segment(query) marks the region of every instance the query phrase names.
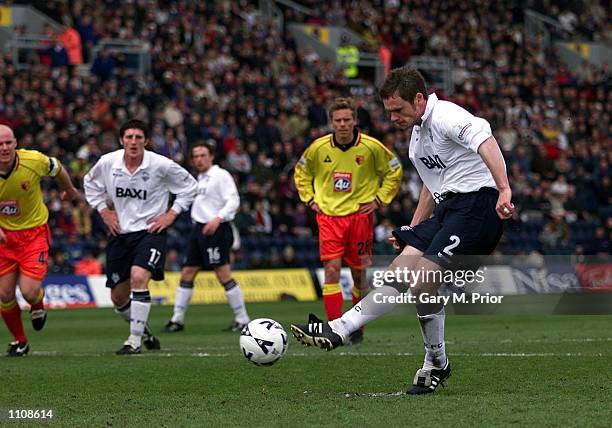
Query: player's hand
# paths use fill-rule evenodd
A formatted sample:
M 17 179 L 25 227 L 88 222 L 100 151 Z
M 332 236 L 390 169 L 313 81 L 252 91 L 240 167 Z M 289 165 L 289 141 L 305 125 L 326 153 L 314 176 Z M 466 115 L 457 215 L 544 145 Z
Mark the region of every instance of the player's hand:
M 70 201 L 74 200 L 78 201 L 85 200 L 82 194 L 76 188 L 72 187 L 72 188 L 61 192 L 60 195 L 60 199 L 63 201 Z
M 311 209 L 317 213 L 321 213 L 322 212 L 317 203 L 315 202 L 314 202 L 309 205 Z
M 108 209 L 109 208 L 105 208 L 100 211 L 100 214 L 105 224 L 108 228 L 111 235 L 115 236 L 120 233 L 120 226 L 118 218 L 116 211 Z
M 366 204 L 360 204 L 359 213 L 367 214 L 371 214 L 372 213 L 377 209 L 379 208 L 379 203 L 375 200 L 371 202 Z
M 6 235 L 2 229 L 0 229 L 0 243 L 3 243 L 7 241 L 7 239 Z
M 388 242 L 392 244 L 393 248 L 397 250 L 400 250 L 401 248 L 397 240 L 394 236 L 389 236 L 391 237 L 387 238 Z
M 149 226 L 147 230 L 151 233 L 157 233 L 161 232 L 169 227 L 173 223 L 176 218 L 178 214 L 172 210 L 170 210 L 148 221 Z
M 221 218 L 217 217 L 216 217 L 204 225 L 202 229 L 202 233 L 205 235 L 211 235 L 215 233 L 219 226 L 221 222 Z
M 500 219 L 504 220 L 512 217 L 515 207 L 511 202 L 512 193 L 509 188 L 500 191 L 498 199 L 496 206 L 496 211 Z

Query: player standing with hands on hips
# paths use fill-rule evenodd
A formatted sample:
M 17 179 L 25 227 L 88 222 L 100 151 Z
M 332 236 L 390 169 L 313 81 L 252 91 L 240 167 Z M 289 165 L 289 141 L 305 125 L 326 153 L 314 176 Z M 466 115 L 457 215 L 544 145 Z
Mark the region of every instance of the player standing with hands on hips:
M 0 310 L 4 321 L 13 338 L 7 350 L 7 356 L 14 357 L 25 356 L 30 349 L 24 332 L 20 308 L 16 300 L 16 288 L 18 282 L 23 296 L 30 305 L 30 317 L 34 330 L 41 330 L 45 325 L 47 314 L 43 306 L 44 291 L 41 285 L 47 270 L 47 262 L 50 243 L 50 232 L 47 224 L 49 212 L 44 203 L 40 183 L 41 177 L 49 176 L 55 179 L 60 187 L 62 200 L 81 199 L 81 195 L 73 185 L 67 172 L 57 159 L 33 150 L 17 149 L 17 142 L 12 129 L 4 125 L 0 125 Z
M 200 143 L 192 147 L 192 161 L 198 172 L 198 186 L 197 195 L 191 209 L 193 225 L 186 254 L 181 271 L 180 282 L 176 294 L 173 316 L 165 327 L 165 332 L 178 332 L 184 329 L 186 311 L 193 293 L 194 279 L 200 269 L 213 269 L 220 284 L 224 287 L 226 296 L 235 318 L 225 330 L 230 331 L 240 331 L 249 321 L 240 285 L 233 279 L 229 262 L 230 253 L 234 238 L 231 223 L 240 204 L 238 191 L 233 178 L 229 172 L 214 164 L 214 147 L 206 143 Z
M 324 264 L 325 278 L 323 288 L 323 299 L 328 321 L 341 317 L 343 300 L 339 279 L 342 259 L 350 267 L 354 285 L 352 290 L 353 304 L 357 303 L 368 288 L 362 274 L 364 269 L 371 264 L 373 232 L 373 212 L 380 207 L 389 204 L 398 192 L 402 175 L 401 165 L 397 157 L 380 142 L 357 129 L 357 114 L 354 102 L 347 98 L 337 98 L 328 109 L 333 132 L 314 141 L 305 151 L 295 167 L 295 181 L 300 199 L 315 211 L 319 230 L 320 259 Z M 362 330 L 356 330 L 351 337 L 351 344 L 362 342 Z
M 401 253 L 389 267 L 391 271 L 404 268 L 428 272 L 457 267 L 457 256 L 492 254 L 502 234 L 502 220 L 510 218 L 514 210 L 504 160 L 487 120 L 473 115 L 456 104 L 438 99 L 435 93 L 428 95 L 425 80 L 417 70 L 404 67 L 392 71 L 387 77 L 379 92 L 391 121 L 401 129 L 412 128 L 409 156 L 424 183 L 416 210 L 410 225 L 401 227 L 392 233 Z M 398 280 L 393 284 L 381 286 L 336 320 L 326 323 L 311 314 L 307 325 L 292 324 L 292 333 L 303 343 L 331 350 L 346 343 L 350 334 L 369 322 L 390 311 L 396 306 L 384 297 L 397 297 L 408 285 L 417 302 L 422 302 L 420 295 L 436 296 L 440 283 L 422 281 L 434 275 L 421 275 L 421 280 L 413 284 L 400 284 Z M 431 393 L 450 376 L 450 365 L 445 352 L 444 332 L 445 316 L 443 303 L 429 303 L 416 303 L 417 315 L 425 346 L 425 358 L 422 366 L 415 375 L 409 394 L 422 394 Z
M 150 333 L 147 322 L 151 306 L 151 300 L 148 284 L 150 279 L 163 280 L 166 248 L 166 230 L 181 212 L 188 209 L 195 198 L 197 183 L 190 173 L 170 159 L 144 149 L 149 141 L 149 131 L 146 125 L 138 120 L 131 120 L 120 127 L 120 142 L 123 148 L 102 156 L 85 177 L 85 194 L 90 205 L 99 212 L 111 235 L 107 247 L 107 287 L 111 288 L 111 296 L 116 313 L 130 322 L 130 335 L 117 354 L 139 354 L 143 340 L 147 349 L 160 349 L 159 341 Z M 169 210 L 168 209 L 170 192 L 177 197 Z M 108 208 L 107 199 L 112 201 L 114 209 Z

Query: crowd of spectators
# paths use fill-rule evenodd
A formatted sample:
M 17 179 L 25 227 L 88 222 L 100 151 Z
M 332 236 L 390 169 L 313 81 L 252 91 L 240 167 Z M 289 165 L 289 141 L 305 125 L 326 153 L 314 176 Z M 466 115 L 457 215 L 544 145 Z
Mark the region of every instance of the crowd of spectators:
M 299 50 L 290 34 L 262 20 L 252 2 L 78 1 L 49 1 L 40 7 L 59 22 L 71 22 L 80 36 L 84 58 L 88 58 L 97 41 L 105 37 L 136 39 L 152 48 L 152 73 L 141 77 L 125 68 L 125 58 L 104 49 L 93 61 L 90 74 L 70 66 L 41 62 L 17 71 L 10 53 L 4 53 L 0 62 L 0 121 L 14 128 L 21 148 L 35 148 L 61 159 L 78 183 L 99 155 L 118 148 L 117 128 L 130 117 L 151 123 L 153 149 L 189 167 L 189 147 L 200 139 L 216 144 L 216 161 L 234 174 L 243 200 L 235 221 L 243 243 L 236 256 L 238 267 L 268 267 L 316 264 L 316 231 L 312 212 L 298 202 L 291 171 L 299 155 L 313 139 L 329 131 L 325 104 L 348 91 L 342 71 L 312 53 Z M 597 69 L 587 64 L 575 74 L 566 69 L 553 51 L 525 37 L 518 2 L 464 2 L 455 8 L 446 0 L 425 7 L 423 2 L 365 1 L 319 3 L 319 16 L 301 17 L 286 11 L 285 20 L 306 19 L 323 24 L 343 24 L 359 30 L 373 46 L 384 45 L 393 53 L 393 66 L 403 65 L 413 54 L 443 55 L 454 60 L 454 95 L 438 94 L 489 120 L 506 158 L 517 214 L 509 223 L 500 251 L 508 253 L 539 251 L 546 254 L 608 252 L 612 225 L 610 181 L 611 101 L 609 68 Z M 85 204 L 74 206 L 59 201 L 57 189 L 45 187 L 54 241 L 50 272 L 71 273 L 79 265 L 80 272 L 99 269 L 103 262 L 106 237 L 102 219 Z M 384 239 L 392 228 L 409 223 L 418 198 L 420 182 L 408 159 L 409 132 L 395 130 L 386 119 L 372 82 L 364 81 L 357 95 L 360 128 L 378 138 L 399 155 L 406 172 L 398 198 L 376 214 L 375 251 L 388 254 L 393 251 Z M 184 213 L 170 232 L 169 268 L 178 268 L 182 236 L 190 219 Z

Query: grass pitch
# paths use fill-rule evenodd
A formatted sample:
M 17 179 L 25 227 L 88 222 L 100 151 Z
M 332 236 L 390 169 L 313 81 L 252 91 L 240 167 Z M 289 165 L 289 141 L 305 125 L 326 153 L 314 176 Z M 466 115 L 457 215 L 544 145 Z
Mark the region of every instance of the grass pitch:
M 612 419 L 612 316 L 491 315 L 447 315 L 447 349 L 454 371 L 445 388 L 439 388 L 435 395 L 414 397 L 397 394 L 407 388 L 422 360 L 422 342 L 415 315 L 397 312 L 367 325 L 364 344 L 328 352 L 302 347 L 290 336 L 288 354 L 273 367 L 255 367 L 242 356 L 238 346 L 238 334 L 219 331 L 231 321 L 227 305 L 191 306 L 185 331 L 172 334 L 159 333 L 163 350 L 130 357 L 113 355 L 128 335 L 128 326 L 109 309 L 51 310 L 47 325 L 42 332 L 27 331 L 32 353 L 23 359 L 1 359 L 2 386 L 0 392 L 1 425 L 37 426 L 43 422 L 6 420 L 7 409 L 53 409 L 54 419 L 44 423 L 54 426 L 151 426 L 333 426 L 355 424 L 367 426 L 609 426 Z M 322 302 L 304 303 L 286 302 L 248 305 L 251 317 L 270 317 L 282 323 L 288 333 L 290 322 L 305 322 L 309 310 L 323 315 Z M 154 307 L 151 313 L 152 328 L 159 332 L 171 313 L 171 307 Z M 2 327 L 0 340 L 9 341 L 8 333 Z

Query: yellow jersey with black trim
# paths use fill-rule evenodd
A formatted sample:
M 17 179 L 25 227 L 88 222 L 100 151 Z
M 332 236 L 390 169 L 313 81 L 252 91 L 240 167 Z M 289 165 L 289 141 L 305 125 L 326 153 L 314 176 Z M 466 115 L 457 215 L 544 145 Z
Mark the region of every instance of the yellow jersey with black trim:
M 309 205 L 315 201 L 324 214 L 335 216 L 343 216 L 357 212 L 362 204 L 377 200 L 380 206 L 387 206 L 396 195 L 400 186 L 402 175 L 402 167 L 397 157 L 378 140 L 358 131 L 351 147 L 344 148 L 335 143 L 332 133 L 316 139 L 305 151 L 296 165 L 294 179 L 301 201 Z
M 43 200 L 40 184 L 41 177 L 46 176 L 54 177 L 61 171 L 61 165 L 58 160 L 33 150 L 17 149 L 14 167 L 5 175 L 0 175 L 0 228 L 10 230 L 23 230 L 28 229 L 46 224 L 48 220 L 48 210 Z

